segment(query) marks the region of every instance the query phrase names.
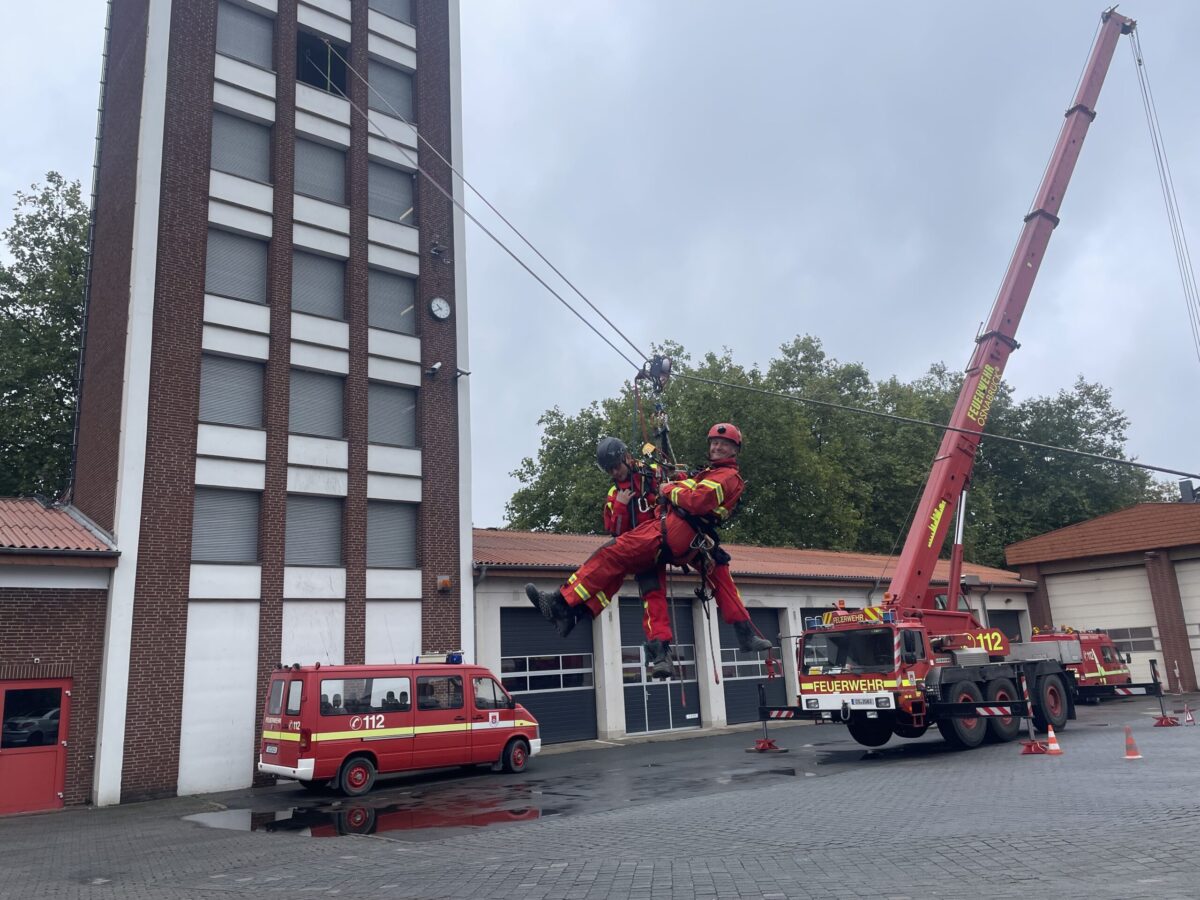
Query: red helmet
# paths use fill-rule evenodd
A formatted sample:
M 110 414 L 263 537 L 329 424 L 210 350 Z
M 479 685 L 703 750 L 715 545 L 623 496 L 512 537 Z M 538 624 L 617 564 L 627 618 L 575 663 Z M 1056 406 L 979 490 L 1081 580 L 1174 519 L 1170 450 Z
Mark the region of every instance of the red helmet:
M 717 423 L 711 427 L 707 435 L 708 439 L 721 438 L 731 441 L 740 448 L 742 444 L 742 436 L 740 430 L 734 425 L 730 423 Z

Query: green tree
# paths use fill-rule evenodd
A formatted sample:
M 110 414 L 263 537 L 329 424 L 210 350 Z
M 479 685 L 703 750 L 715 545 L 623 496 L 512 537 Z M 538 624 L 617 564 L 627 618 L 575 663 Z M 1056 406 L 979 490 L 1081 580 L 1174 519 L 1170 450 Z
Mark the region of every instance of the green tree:
M 88 209 L 82 199 L 79 181 L 68 181 L 56 172 L 49 172 L 44 185 L 33 185 L 29 193 L 17 192 L 13 223 L 3 234 L 11 262 L 0 265 L 0 428 L 0 495 L 58 495 L 66 487 L 70 467 L 80 330 L 87 256 Z
M 748 486 L 738 512 L 725 531 L 729 540 L 755 544 L 893 553 L 903 541 L 941 438 L 940 430 L 772 396 L 773 392 L 934 422 L 949 421 L 963 378 L 940 363 L 911 383 L 892 378 L 874 383 L 863 366 L 829 358 L 816 338 L 801 335 L 783 346 L 765 370 L 738 365 L 728 350 L 707 354 L 696 364 L 677 344 L 657 348 L 696 378 L 674 378 L 661 397 L 670 414 L 672 444 L 678 459 L 699 465 L 705 458 L 705 433 L 713 421 L 734 420 L 747 436 L 740 464 Z M 1002 566 L 1005 545 L 1144 500 L 1164 499 L 1165 488 L 1139 469 L 985 439 L 974 472 L 967 509 L 965 555 L 969 561 Z M 635 447 L 642 441 L 632 384 L 626 383 L 617 397 L 596 402 L 573 417 L 556 408 L 542 415 L 544 441 L 537 459 L 525 459 L 513 474 L 522 484 L 507 506 L 511 528 L 596 533 L 601 526 L 600 502 L 609 481 L 594 465 L 594 444 L 601 435 L 617 435 Z M 1108 389 L 1081 379 L 1069 390 L 1016 403 L 1007 385 L 1002 385 L 992 406 L 988 431 L 1123 459 L 1128 418 L 1112 405 Z M 653 410 L 653 399 L 642 395 L 642 410 Z

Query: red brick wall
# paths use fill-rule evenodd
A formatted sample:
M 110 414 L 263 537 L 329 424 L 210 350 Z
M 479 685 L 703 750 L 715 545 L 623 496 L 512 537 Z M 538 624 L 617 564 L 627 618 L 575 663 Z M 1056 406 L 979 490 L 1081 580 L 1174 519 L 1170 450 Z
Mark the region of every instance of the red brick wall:
M 429 301 L 436 296 L 444 297 L 455 307 L 453 204 L 423 176 L 417 180 L 417 205 L 421 243 L 421 275 L 417 291 L 423 368 L 440 360 L 442 367 L 437 376 L 425 379 L 421 394 L 419 430 L 422 450 L 423 480 L 419 543 L 422 571 L 422 628 L 424 649 L 461 649 L 459 562 L 459 454 L 456 339 L 457 311 L 445 322 L 435 321 L 428 312 Z M 416 123 L 421 137 L 451 161 L 449 6 L 440 0 L 418 0 L 413 4 L 420 50 L 416 80 Z M 447 191 L 452 193 L 452 173 L 423 143 L 420 155 L 420 166 Z M 446 593 L 437 593 L 437 575 L 452 576 L 452 588 Z M 446 248 L 439 256 L 428 252 L 435 242 Z
M 113 0 L 111 11 L 111 29 L 105 69 L 104 120 L 101 133 L 102 151 L 96 186 L 95 224 L 91 285 L 88 308 L 75 480 L 72 493 L 75 504 L 95 522 L 109 531 L 113 529 L 129 296 L 131 252 L 140 113 L 145 53 L 148 0 Z
M 1172 690 L 1195 691 L 1197 687 L 1196 674 L 1187 633 L 1178 581 L 1173 562 L 1169 557 L 1167 549 L 1145 553 L 1145 562 L 1163 655 L 1163 667 L 1160 673 Z M 1177 664 L 1179 672 L 1178 678 L 1174 670 Z
M 23 666 L 21 677 L 37 678 L 39 669 L 47 670 L 46 677 L 62 677 L 63 667 L 69 667 L 72 684 L 64 802 L 69 805 L 87 803 L 91 795 L 106 614 L 107 592 L 102 590 L 0 588 L 0 668 L 17 665 Z M 31 665 L 35 657 L 39 659 L 39 665 Z
M 177 775 L 180 704 L 161 704 L 162 696 L 181 696 L 185 653 L 204 289 L 216 12 L 216 2 L 172 3 L 161 192 L 145 474 L 140 543 L 134 602 L 128 706 L 132 710 L 156 708 L 155 717 L 132 715 L 127 718 L 122 801 L 174 794 Z

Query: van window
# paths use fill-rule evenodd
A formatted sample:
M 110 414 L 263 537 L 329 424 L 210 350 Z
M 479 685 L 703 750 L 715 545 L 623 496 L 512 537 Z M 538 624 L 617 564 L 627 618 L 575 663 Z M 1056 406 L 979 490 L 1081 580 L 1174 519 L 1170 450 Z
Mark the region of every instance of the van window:
M 475 699 L 475 707 L 480 710 L 507 709 L 509 701 L 508 696 L 498 684 L 491 677 L 480 677 L 473 680 Z
M 459 709 L 463 707 L 463 684 L 461 675 L 453 676 L 419 676 L 417 680 L 418 700 L 418 710 L 438 710 Z
M 287 705 L 286 711 L 287 715 L 295 716 L 300 714 L 303 685 L 302 680 L 292 680 L 289 685 Z
M 1112 648 L 1108 646 L 1103 646 L 1101 649 L 1103 658 L 1106 663 L 1112 663 L 1117 662 Z
M 271 682 L 267 710 L 267 715 L 279 715 L 281 711 L 284 687 L 284 681 L 281 679 L 276 679 Z
M 404 711 L 411 709 L 410 692 L 410 679 L 406 677 L 383 677 L 377 678 L 337 679 L 321 680 L 320 714 L 329 716 Z

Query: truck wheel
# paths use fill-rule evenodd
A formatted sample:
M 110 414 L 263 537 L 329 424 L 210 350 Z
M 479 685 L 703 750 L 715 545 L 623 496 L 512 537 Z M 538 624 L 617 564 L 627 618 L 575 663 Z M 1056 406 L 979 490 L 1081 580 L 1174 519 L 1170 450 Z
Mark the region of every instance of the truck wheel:
M 877 747 L 885 745 L 893 734 L 893 723 L 887 719 L 881 718 L 870 719 L 864 716 L 856 715 L 851 717 L 847 725 L 850 735 L 857 743 L 869 747 Z
M 374 783 L 376 775 L 376 769 L 370 759 L 358 755 L 347 760 L 343 766 L 339 778 L 339 787 L 346 796 L 354 797 L 363 795 L 371 789 Z
M 969 749 L 977 747 L 982 743 L 986 733 L 986 721 L 981 718 L 950 718 L 938 720 L 937 726 L 946 743 L 957 749 Z M 972 682 L 964 680 L 953 684 L 944 697 L 947 702 L 962 703 L 972 702 L 977 703 L 982 702 L 982 696 L 978 687 Z
M 989 718 L 986 722 L 986 740 L 997 743 L 1013 741 L 1020 732 L 1020 717 L 1005 717 L 1003 718 Z M 1017 690 L 1011 680 L 1003 677 L 987 682 L 986 699 L 989 704 L 1001 704 L 1008 703 L 1018 700 Z
M 894 729 L 894 733 L 899 737 L 909 739 L 913 739 L 922 737 L 928 729 L 928 725 L 917 726 L 909 725 L 903 725 L 897 724 Z
M 1048 723 L 1053 725 L 1055 729 L 1060 730 L 1066 726 L 1068 715 L 1068 701 L 1062 678 L 1056 674 L 1044 676 L 1037 684 L 1034 699 L 1034 724 L 1038 731 L 1045 732 Z
M 529 752 L 529 745 L 523 738 L 512 739 L 505 747 L 501 759 L 501 763 L 505 772 L 512 773 L 518 773 L 523 772 L 527 765 Z

